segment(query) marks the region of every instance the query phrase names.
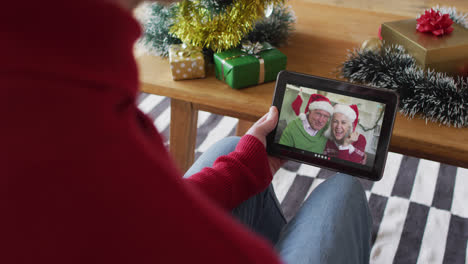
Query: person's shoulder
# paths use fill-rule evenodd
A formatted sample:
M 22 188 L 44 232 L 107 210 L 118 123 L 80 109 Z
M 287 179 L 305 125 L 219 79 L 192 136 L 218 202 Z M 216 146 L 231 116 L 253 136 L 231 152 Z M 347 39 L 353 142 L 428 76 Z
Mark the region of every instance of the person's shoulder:
M 367 144 L 367 142 L 365 136 L 361 134 L 359 134 L 358 139 L 354 142 L 352 144 L 354 147 L 359 149 L 364 150 Z
M 364 135 L 363 134 L 359 134 L 357 142 L 361 142 L 365 144 L 367 141 Z
M 287 124 L 287 127 L 290 127 L 302 125 L 302 120 L 298 117 L 297 117 L 291 121 Z
M 300 125 L 302 126 L 303 122 L 303 121 L 300 117 L 296 117 L 293 121 L 295 124 Z

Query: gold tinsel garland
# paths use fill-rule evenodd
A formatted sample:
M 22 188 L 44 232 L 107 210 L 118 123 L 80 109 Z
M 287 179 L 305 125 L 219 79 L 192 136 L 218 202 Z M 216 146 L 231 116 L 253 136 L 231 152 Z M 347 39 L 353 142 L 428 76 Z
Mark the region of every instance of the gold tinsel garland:
M 236 0 L 222 12 L 219 14 L 214 14 L 202 6 L 198 0 L 191 1 L 185 0 L 179 4 L 178 12 L 175 18 L 174 24 L 169 31 L 181 39 L 184 43 L 199 47 L 205 47 L 217 52 L 229 49 L 237 46 L 245 35 L 252 30 L 257 20 L 263 17 L 265 6 L 272 4 L 279 4 L 284 2 L 284 0 Z

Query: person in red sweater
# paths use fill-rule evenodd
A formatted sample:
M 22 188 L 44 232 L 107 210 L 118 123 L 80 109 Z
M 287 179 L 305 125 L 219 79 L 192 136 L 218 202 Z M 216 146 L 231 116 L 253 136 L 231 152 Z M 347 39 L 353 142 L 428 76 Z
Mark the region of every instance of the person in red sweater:
M 366 140 L 364 136 L 356 131 L 356 125 L 357 127 L 359 113 L 357 105 L 350 105 L 336 104 L 334 107 L 330 128 L 324 133 L 328 139 L 325 147 L 324 154 L 331 157 L 335 157 L 340 159 L 362 164 L 366 164 L 366 153 L 365 155 Z
M 3 37 L 0 43 L 1 62 L 0 67 L 1 110 L 0 149 L 0 263 L 14 264 L 25 263 L 244 263 L 364 263 L 369 262 L 371 218 L 362 186 L 353 177 L 339 174 L 329 179 L 314 190 L 294 219 L 286 224 L 271 187 L 272 176 L 282 162 L 266 155 L 265 136 L 275 127 L 278 117 L 277 108 L 272 108 L 240 139 L 227 139 L 207 150 L 184 178 L 169 155 L 152 121 L 137 108 L 136 99 L 139 85 L 137 64 L 133 56 L 133 47 L 142 30 L 129 11 L 139 0 L 91 0 L 69 1 L 55 0 L 39 1 L 27 0 L 3 2 L 0 17 L 0 29 Z

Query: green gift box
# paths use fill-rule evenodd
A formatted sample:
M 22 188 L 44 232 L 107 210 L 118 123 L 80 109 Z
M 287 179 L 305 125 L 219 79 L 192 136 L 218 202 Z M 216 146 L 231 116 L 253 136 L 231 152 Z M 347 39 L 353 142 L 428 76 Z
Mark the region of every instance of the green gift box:
M 437 36 L 427 33 L 422 33 L 416 30 L 417 22 L 415 18 L 408 20 L 404 20 L 388 22 L 382 24 L 381 35 L 384 41 L 385 45 L 396 44 L 402 45 L 407 51 L 411 55 L 415 58 L 417 64 L 424 69 L 432 69 L 440 72 L 444 72 L 453 75 L 459 75 L 468 65 L 468 29 L 465 28 L 455 23 L 451 26 L 455 29 L 449 34 L 441 36 Z
M 214 54 L 215 68 L 216 78 L 225 82 L 234 89 L 238 89 L 249 86 L 260 84 L 266 82 L 275 81 L 278 73 L 286 68 L 287 58 L 285 55 L 268 43 L 253 43 L 247 42 L 242 45 L 242 48 L 238 48 Z

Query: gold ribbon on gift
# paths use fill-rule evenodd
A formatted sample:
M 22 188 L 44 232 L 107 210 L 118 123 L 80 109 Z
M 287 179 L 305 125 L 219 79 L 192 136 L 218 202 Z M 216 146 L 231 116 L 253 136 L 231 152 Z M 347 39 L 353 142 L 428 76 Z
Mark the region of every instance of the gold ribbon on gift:
M 201 48 L 185 45 L 187 44 L 173 44 L 170 48 L 169 54 L 170 58 L 171 69 L 174 80 L 181 80 L 186 79 L 201 78 L 205 77 L 204 59 Z
M 260 84 L 264 82 L 265 77 L 265 73 L 264 60 L 259 54 L 260 52 L 270 50 L 275 48 L 271 47 L 265 48 L 264 47 L 261 43 L 257 42 L 253 43 L 251 41 L 247 41 L 242 44 L 242 48 L 241 51 L 245 53 L 237 55 L 229 57 L 228 57 L 222 60 L 221 66 L 222 78 L 225 82 L 224 66 L 226 62 L 226 61 L 241 57 L 248 56 L 253 56 L 259 60 L 259 77 L 258 84 Z
M 177 56 L 182 57 L 192 57 L 192 55 L 196 55 L 197 53 L 202 52 L 202 49 L 199 47 L 191 46 L 184 44 L 174 47 L 176 52 Z

